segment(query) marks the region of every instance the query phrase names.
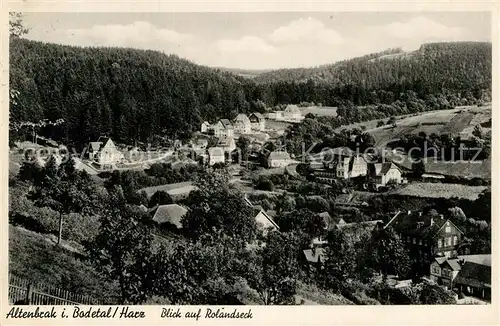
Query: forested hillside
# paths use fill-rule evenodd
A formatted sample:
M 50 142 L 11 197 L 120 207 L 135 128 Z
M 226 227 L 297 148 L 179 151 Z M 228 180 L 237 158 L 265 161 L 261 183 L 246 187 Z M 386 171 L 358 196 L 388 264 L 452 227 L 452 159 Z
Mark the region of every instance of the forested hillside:
M 424 99 L 430 95 L 444 94 L 451 100 L 462 97 L 480 99 L 491 87 L 492 43 L 468 42 L 457 42 L 455 43 L 441 43 L 425 44 L 417 51 L 406 53 L 399 49 L 393 49 L 382 52 L 340 62 L 335 64 L 306 69 L 283 69 L 261 74 L 254 78 L 255 82 L 262 84 L 263 89 L 269 89 L 269 84 L 273 85 L 272 99 L 279 102 L 314 102 L 329 106 L 337 106 L 341 100 L 348 100 L 357 105 L 363 105 L 379 103 L 389 104 L 397 100 L 402 100 L 407 90 L 414 90 L 419 98 Z
M 340 114 L 345 119 L 364 120 L 402 113 L 407 113 L 476 103 L 482 100 L 488 101 L 491 93 L 491 43 L 455 43 L 427 44 L 411 54 L 395 49 L 316 68 L 280 70 L 264 73 L 251 79 L 217 69 L 200 66 L 174 56 L 152 51 L 112 48 L 83 48 L 41 43 L 18 38 L 11 38 L 10 51 L 10 80 L 11 94 L 16 94 L 11 101 L 10 111 L 11 123 L 31 121 L 64 119 L 66 123 L 41 130 L 41 134 L 78 145 L 106 134 L 122 142 L 143 141 L 154 141 L 154 136 L 188 138 L 203 120 L 213 121 L 222 117 L 233 118 L 237 112 L 262 111 L 267 107 L 282 104 L 308 102 L 321 103 L 326 106 L 340 106 Z M 352 104 L 369 108 L 354 108 Z
M 137 139 L 145 141 L 151 139 L 153 135 L 162 135 L 182 137 L 199 128 L 199 123 L 206 119 L 212 121 L 218 117 L 231 117 L 238 110 L 244 111 L 251 108 L 246 91 L 252 88 L 244 85 L 251 83 L 242 77 L 200 66 L 174 56 L 168 56 L 158 52 L 129 49 L 105 48 L 84 48 L 47 44 L 16 38 L 11 40 L 10 55 L 10 88 L 19 92 L 18 98 L 11 105 L 11 122 L 26 121 L 37 121 L 44 118 L 53 121 L 62 117 L 66 122 L 62 130 L 51 130 L 51 138 L 66 139 L 78 143 L 96 139 L 102 133 L 123 141 Z

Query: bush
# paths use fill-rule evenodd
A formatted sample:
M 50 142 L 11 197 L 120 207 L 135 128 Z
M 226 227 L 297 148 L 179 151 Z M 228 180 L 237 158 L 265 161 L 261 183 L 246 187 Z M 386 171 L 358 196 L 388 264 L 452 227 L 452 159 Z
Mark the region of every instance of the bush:
M 274 185 L 272 181 L 266 178 L 261 178 L 257 183 L 255 188 L 259 190 L 272 191 L 274 191 Z

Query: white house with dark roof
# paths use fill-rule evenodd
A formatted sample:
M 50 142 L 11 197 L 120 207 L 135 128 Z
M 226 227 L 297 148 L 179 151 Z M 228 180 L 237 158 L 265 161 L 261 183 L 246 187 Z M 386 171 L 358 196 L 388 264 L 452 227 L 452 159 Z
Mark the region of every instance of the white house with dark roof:
M 287 152 L 281 151 L 275 151 L 270 153 L 267 160 L 268 166 L 270 168 L 274 168 L 285 167 L 292 163 L 293 162 L 290 156 Z
M 370 164 L 369 169 L 369 173 L 370 177 L 374 180 L 377 187 L 384 186 L 391 181 L 395 182 L 395 183 L 399 184 L 403 182 L 402 172 L 400 168 L 395 164 L 391 162 L 380 163 Z
M 110 165 L 118 163 L 124 159 L 124 153 L 123 153 L 117 149 L 113 141 L 108 137 L 101 136 L 96 142 L 90 142 L 86 150 L 86 155 L 88 159 L 93 161 L 98 164 L 103 165 Z
M 219 147 L 212 147 L 208 149 L 208 156 L 209 156 L 208 160 L 208 164 L 211 166 L 217 163 L 225 163 L 225 152 L 223 148 Z
M 251 113 L 249 117 L 251 125 L 251 129 L 257 131 L 264 131 L 265 129 L 265 116 L 258 112 Z
M 234 134 L 234 127 L 231 122 L 227 119 L 220 119 L 213 127 L 214 136 L 219 137 L 232 137 Z
M 246 114 L 238 114 L 235 119 L 233 123 L 234 131 L 237 133 L 243 134 L 250 133 L 251 131 L 251 124 L 250 120 Z
M 284 120 L 300 121 L 303 118 L 300 110 L 298 106 L 296 105 L 288 105 L 283 112 L 283 116 Z
M 229 137 L 220 137 L 217 143 L 217 147 L 219 147 L 223 149 L 225 153 L 231 153 L 236 149 L 236 145 L 235 141 L 233 137 L 229 136 Z

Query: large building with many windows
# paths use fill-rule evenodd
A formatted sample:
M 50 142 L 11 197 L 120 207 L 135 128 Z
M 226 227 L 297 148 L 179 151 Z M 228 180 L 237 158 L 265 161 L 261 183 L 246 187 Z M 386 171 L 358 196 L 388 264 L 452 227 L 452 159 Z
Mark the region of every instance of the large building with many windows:
M 425 258 L 440 257 L 457 257 L 457 250 L 463 239 L 463 232 L 451 221 L 443 215 L 437 215 L 431 212 L 425 214 L 421 212 L 412 213 L 410 210 L 407 214 L 399 214 L 389 222 L 386 226 L 392 226 L 400 236 L 411 252 L 416 253 L 421 257 Z

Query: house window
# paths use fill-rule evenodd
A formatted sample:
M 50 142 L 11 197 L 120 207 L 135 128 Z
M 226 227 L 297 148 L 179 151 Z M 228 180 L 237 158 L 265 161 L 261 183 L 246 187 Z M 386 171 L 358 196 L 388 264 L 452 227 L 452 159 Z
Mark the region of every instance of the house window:
M 446 240 L 447 240 L 447 246 L 452 246 L 452 237 L 448 237 Z
M 456 236 L 453 236 L 453 243 L 454 245 L 458 245 L 458 236 L 454 235 Z
M 413 244 L 416 244 L 416 238 L 413 238 Z
M 441 248 L 442 246 L 442 241 L 440 238 L 438 241 L 438 248 Z
M 432 266 L 432 273 L 434 274 L 438 274 L 438 275 L 440 274 L 440 270 L 439 266 Z
M 446 233 L 450 233 L 451 231 L 451 226 L 449 225 L 449 221 L 446 225 L 445 230 Z

